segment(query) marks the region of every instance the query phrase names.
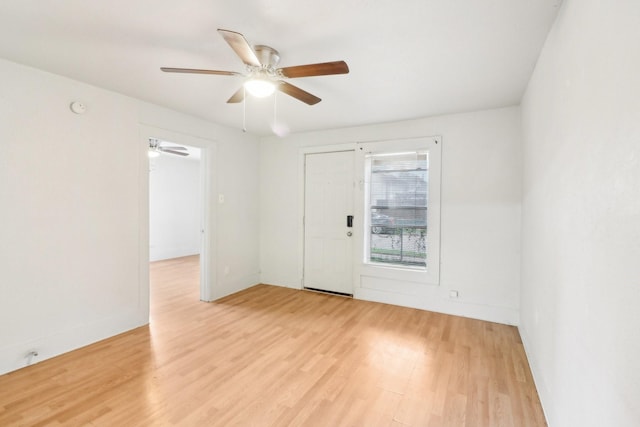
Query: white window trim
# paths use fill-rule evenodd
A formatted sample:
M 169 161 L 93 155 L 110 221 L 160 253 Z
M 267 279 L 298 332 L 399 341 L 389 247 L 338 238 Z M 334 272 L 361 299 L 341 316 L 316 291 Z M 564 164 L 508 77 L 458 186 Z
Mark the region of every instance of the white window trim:
M 438 136 L 396 140 L 356 143 L 356 176 L 357 186 L 356 191 L 357 197 L 355 214 L 357 219 L 354 236 L 357 240 L 356 247 L 354 277 L 357 286 L 362 283 L 362 276 L 386 279 L 394 281 L 411 282 L 432 285 L 439 285 L 440 259 L 440 218 L 441 154 L 442 138 Z M 378 154 L 398 152 L 405 151 L 429 151 L 429 198 L 427 214 L 428 231 L 427 240 L 428 249 L 427 254 L 427 269 L 369 263 L 365 262 L 366 248 L 366 210 L 365 205 L 367 198 L 365 189 L 366 169 L 366 156 L 370 154 Z

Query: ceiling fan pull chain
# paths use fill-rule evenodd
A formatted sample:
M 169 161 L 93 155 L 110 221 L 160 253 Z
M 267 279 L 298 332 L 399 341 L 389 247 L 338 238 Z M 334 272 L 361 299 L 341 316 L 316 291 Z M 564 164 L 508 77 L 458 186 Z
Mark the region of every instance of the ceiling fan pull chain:
M 272 127 L 274 130 L 277 124 L 277 90 L 274 94 L 274 108 L 273 125 Z
M 242 131 L 245 132 L 246 132 L 246 87 L 245 89 L 243 84 L 243 122 Z

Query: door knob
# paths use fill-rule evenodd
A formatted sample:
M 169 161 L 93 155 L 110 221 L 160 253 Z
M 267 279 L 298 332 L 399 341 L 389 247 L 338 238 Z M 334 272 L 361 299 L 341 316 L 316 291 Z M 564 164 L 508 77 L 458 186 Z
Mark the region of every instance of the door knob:
M 350 231 L 349 231 L 345 234 L 347 234 L 347 236 L 351 237 L 352 236 L 352 232 Z

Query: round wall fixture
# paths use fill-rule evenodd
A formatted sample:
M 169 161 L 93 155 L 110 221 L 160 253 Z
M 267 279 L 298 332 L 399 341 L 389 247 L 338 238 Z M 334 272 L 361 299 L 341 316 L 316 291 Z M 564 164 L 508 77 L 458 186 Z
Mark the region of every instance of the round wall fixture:
M 82 114 L 86 112 L 86 105 L 81 102 L 75 101 L 70 104 L 70 107 L 71 111 L 77 114 Z

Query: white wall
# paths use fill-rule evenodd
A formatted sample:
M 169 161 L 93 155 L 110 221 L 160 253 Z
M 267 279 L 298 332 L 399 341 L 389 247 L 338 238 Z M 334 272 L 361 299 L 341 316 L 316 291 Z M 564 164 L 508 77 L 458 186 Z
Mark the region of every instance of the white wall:
M 629 0 L 566 0 L 549 35 L 522 104 L 524 143 L 522 313 L 520 330 L 550 426 L 606 426 L 627 427 L 640 425 L 640 370 L 637 357 L 640 351 L 640 2 Z
M 163 154 L 149 160 L 150 165 L 149 182 L 150 204 L 149 208 L 150 214 L 150 253 L 149 257 L 151 261 L 180 257 L 190 255 L 199 254 L 201 245 L 201 233 L 202 209 L 200 177 L 200 162 L 198 157 L 184 157 L 168 154 Z M 192 151 L 198 149 L 190 147 Z
M 223 127 L 65 78 L 0 59 L 0 79 L 2 86 L 0 97 L 0 230 L 0 374 L 24 366 L 26 352 L 35 348 L 39 353 L 36 362 L 148 322 L 148 290 L 144 254 L 148 254 L 148 217 L 144 211 L 148 204 L 145 183 L 148 176 L 146 153 L 140 128 L 144 124 L 217 141 L 218 168 L 216 172 L 218 191 L 226 193 L 227 204 L 214 206 L 219 231 L 216 236 L 217 264 L 230 266 L 228 275 L 218 274 L 213 294 L 218 297 L 258 283 L 258 157 L 257 139 L 240 131 Z M 80 100 L 89 107 L 85 115 L 75 115 L 68 109 L 72 100 Z
M 303 176 L 299 161 L 301 148 L 363 141 L 442 135 L 441 252 L 440 286 L 425 286 L 415 293 L 389 293 L 360 288 L 355 288 L 355 297 L 392 303 L 512 324 L 516 324 L 519 317 L 520 251 L 521 149 L 519 107 L 507 108 L 371 126 L 292 135 L 286 138 L 268 137 L 260 142 L 260 248 L 261 282 L 300 289 L 302 275 L 300 259 L 302 235 L 301 208 L 299 189 Z M 458 290 L 460 297 L 456 300 L 448 299 L 449 290 Z

